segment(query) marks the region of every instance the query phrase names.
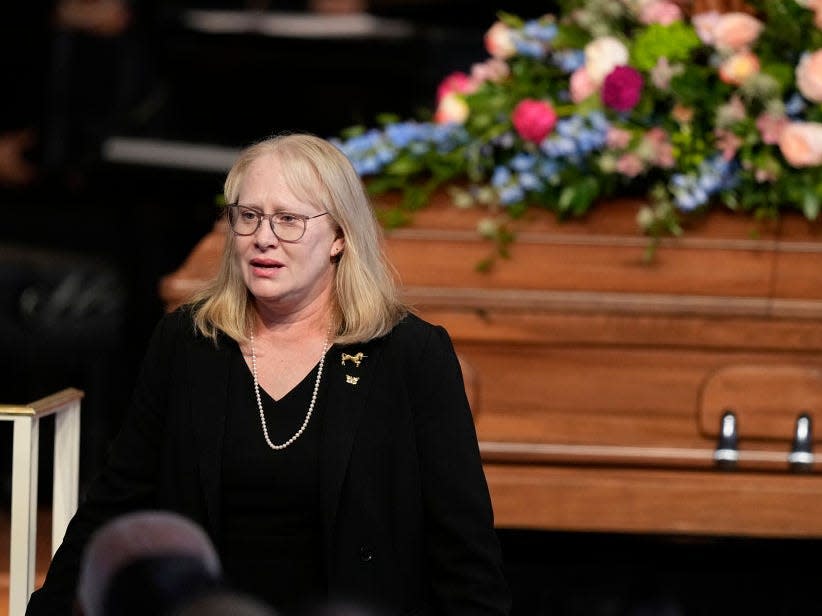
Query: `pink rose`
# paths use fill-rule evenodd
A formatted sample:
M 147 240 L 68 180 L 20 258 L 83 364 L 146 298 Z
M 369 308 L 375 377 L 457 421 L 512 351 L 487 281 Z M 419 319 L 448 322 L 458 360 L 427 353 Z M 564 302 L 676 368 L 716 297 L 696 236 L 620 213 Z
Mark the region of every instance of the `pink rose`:
M 683 13 L 679 6 L 673 2 L 666 0 L 653 0 L 643 6 L 639 18 L 642 23 L 647 24 L 654 24 L 669 25 L 674 22 L 683 20 Z
M 578 103 L 586 99 L 597 91 L 597 86 L 590 77 L 585 67 L 583 66 L 574 71 L 570 77 L 569 81 L 570 91 L 571 102 Z
M 608 107 L 617 111 L 624 112 L 633 109 L 640 100 L 643 83 L 643 78 L 637 70 L 628 66 L 617 66 L 606 77 L 602 87 L 601 97 L 604 104 Z
M 810 10 L 814 11 L 814 23 L 815 27 L 822 29 L 822 1 L 818 0 L 797 0 L 797 3 L 804 7 Z
M 779 137 L 779 147 L 782 154 L 789 164 L 795 167 L 810 167 L 822 164 L 822 124 L 813 122 L 791 122 L 785 126 Z
M 741 138 L 733 132 L 723 129 L 717 129 L 715 132 L 716 147 L 720 150 L 722 157 L 726 160 L 732 160 L 743 143 Z
M 477 85 L 487 81 L 498 83 L 506 79 L 510 74 L 510 68 L 507 62 L 496 58 L 491 58 L 481 63 L 476 63 L 472 65 L 471 72 L 471 78 Z
M 453 123 L 464 124 L 470 114 L 470 110 L 466 102 L 462 96 L 455 92 L 451 92 L 444 95 L 439 102 L 434 115 L 434 122 L 440 124 Z
M 643 172 L 645 167 L 643 162 L 637 154 L 631 153 L 626 153 L 619 158 L 616 164 L 616 170 L 623 175 L 633 178 Z
M 442 80 L 437 89 L 436 99 L 438 103 L 445 95 L 453 92 L 465 94 L 469 94 L 473 92 L 477 89 L 477 84 L 465 72 L 457 71 L 448 75 Z
M 720 16 L 713 30 L 713 36 L 716 47 L 733 51 L 738 51 L 747 47 L 756 41 L 763 28 L 763 23 L 749 14 L 741 12 L 730 12 Z
M 725 83 L 736 85 L 740 85 L 751 76 L 759 72 L 760 68 L 760 63 L 758 57 L 752 52 L 748 51 L 745 51 L 734 54 L 721 63 L 719 70 L 719 77 Z
M 721 14 L 717 11 L 709 11 L 696 14 L 691 18 L 691 22 L 699 38 L 704 44 L 713 46 L 715 42 L 714 30 L 719 21 Z
M 766 144 L 772 145 L 778 143 L 782 131 L 789 121 L 787 117 L 783 115 L 777 115 L 765 112 L 759 115 L 756 121 L 756 126 L 760 133 L 762 141 Z
M 516 52 L 511 29 L 503 22 L 497 20 L 489 29 L 484 36 L 484 42 L 486 49 L 491 56 L 504 60 L 514 56 Z
M 813 102 L 822 102 L 822 50 L 814 51 L 816 52 L 804 54 L 798 64 L 795 72 L 797 87 L 804 97 Z
M 668 135 L 661 127 L 653 127 L 646 132 L 642 140 L 642 144 L 647 153 L 647 160 L 652 164 L 658 167 L 665 168 L 672 168 L 675 164 L 673 148 Z
M 524 99 L 518 103 L 511 115 L 512 122 L 519 135 L 525 140 L 538 144 L 552 131 L 557 121 L 557 114 L 549 102 L 532 99 Z
M 630 143 L 632 135 L 630 131 L 613 126 L 609 126 L 606 136 L 606 143 L 609 148 L 613 149 L 624 150 Z

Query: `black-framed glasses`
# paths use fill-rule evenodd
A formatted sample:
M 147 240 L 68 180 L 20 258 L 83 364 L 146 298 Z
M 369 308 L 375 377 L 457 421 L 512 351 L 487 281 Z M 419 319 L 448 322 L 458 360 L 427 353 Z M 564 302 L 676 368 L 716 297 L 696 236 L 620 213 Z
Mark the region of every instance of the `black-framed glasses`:
M 276 212 L 272 214 L 265 214 L 254 208 L 232 203 L 228 208 L 228 221 L 234 233 L 241 236 L 249 236 L 257 232 L 264 218 L 268 219 L 272 231 L 279 240 L 285 242 L 298 242 L 305 233 L 308 220 L 328 214 L 329 212 L 325 211 L 312 216 L 287 212 Z

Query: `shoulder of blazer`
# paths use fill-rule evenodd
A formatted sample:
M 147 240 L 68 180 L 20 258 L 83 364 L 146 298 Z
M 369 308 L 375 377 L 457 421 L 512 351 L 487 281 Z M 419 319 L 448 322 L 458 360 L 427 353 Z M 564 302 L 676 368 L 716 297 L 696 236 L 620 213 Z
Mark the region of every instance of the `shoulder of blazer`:
M 223 334 L 219 334 L 216 342 L 203 335 L 196 330 L 190 308 L 182 307 L 163 315 L 156 325 L 146 350 L 146 358 L 151 363 L 168 368 L 181 357 L 197 357 L 201 359 L 223 357 L 229 346 L 230 339 Z
M 214 346 L 214 342 L 204 336 L 196 330 L 194 323 L 191 307 L 185 305 L 163 315 L 158 322 L 156 329 L 160 335 L 167 339 L 171 339 L 184 340 L 188 342 L 196 342 L 208 344 Z M 221 344 L 227 338 L 223 333 L 218 334 L 217 345 Z
M 431 323 L 414 314 L 409 313 L 383 339 L 390 353 L 398 358 L 404 364 L 410 368 L 420 365 L 420 358 L 434 351 L 437 356 L 443 352 L 450 353 L 453 349 L 450 337 L 445 328 Z

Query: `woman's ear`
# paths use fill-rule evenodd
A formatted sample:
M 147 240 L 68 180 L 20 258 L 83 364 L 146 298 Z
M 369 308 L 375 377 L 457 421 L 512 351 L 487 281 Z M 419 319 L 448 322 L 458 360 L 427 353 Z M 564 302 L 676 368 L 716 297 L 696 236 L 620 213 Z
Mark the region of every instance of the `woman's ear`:
M 330 256 L 330 261 L 333 263 L 338 263 L 342 257 L 344 251 L 345 245 L 345 239 L 341 234 L 333 241 Z

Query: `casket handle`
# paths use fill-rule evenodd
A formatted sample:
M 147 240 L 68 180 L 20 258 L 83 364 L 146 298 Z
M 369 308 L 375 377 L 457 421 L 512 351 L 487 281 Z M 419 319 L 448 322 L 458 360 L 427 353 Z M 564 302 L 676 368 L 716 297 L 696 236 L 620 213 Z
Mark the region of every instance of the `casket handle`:
M 814 460 L 814 455 L 812 450 L 813 444 L 812 419 L 810 414 L 806 412 L 801 412 L 796 420 L 794 434 L 791 452 L 788 456 L 788 461 L 793 471 L 803 472 L 811 470 Z
M 739 458 L 738 443 L 738 423 L 735 413 L 731 410 L 726 410 L 722 415 L 720 421 L 720 427 L 717 447 L 713 456 L 716 463 L 720 468 L 727 469 L 734 468 Z

